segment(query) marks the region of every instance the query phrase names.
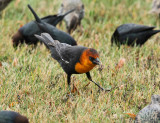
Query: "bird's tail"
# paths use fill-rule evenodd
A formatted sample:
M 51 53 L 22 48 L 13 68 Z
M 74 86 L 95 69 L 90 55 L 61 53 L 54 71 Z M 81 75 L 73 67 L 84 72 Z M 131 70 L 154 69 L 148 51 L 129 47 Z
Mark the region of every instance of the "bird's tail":
M 63 14 L 59 14 L 54 22 L 55 24 L 54 23 L 55 27 L 59 22 L 61 22 L 65 16 L 74 11 L 76 10 L 74 9 L 71 10 Z
M 61 43 L 57 40 L 53 40 L 51 36 L 47 33 L 41 33 L 41 36 L 35 34 L 36 37 L 43 42 L 44 42 L 44 43 L 50 50 L 52 54 L 52 57 L 57 60 L 59 61 L 60 60 L 68 64 L 70 62 L 68 61 L 63 59 L 62 55 L 61 54 L 61 50 L 64 50 L 67 46 L 71 46 L 70 45 L 63 43 Z
M 147 32 L 149 33 L 147 34 L 148 38 L 149 38 L 154 35 L 160 32 L 160 30 L 152 30 Z
M 41 20 L 36 13 L 28 3 L 28 7 L 34 16 L 36 21 L 36 22 L 41 23 Z
M 160 30 L 153 30 L 153 34 L 159 33 L 160 31 Z
M 74 9 L 71 10 L 61 15 L 63 17 L 64 17 L 70 13 L 76 10 Z
M 52 40 L 54 39 L 47 33 L 41 33 L 41 37 L 40 35 L 36 35 L 35 33 L 35 37 L 42 41 L 43 43 L 49 47 L 52 46 L 54 47 L 60 42 L 56 40 Z

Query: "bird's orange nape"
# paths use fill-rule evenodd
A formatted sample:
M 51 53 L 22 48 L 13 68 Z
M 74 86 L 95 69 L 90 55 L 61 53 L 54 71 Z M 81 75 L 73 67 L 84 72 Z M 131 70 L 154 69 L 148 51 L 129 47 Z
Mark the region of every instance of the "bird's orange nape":
M 92 49 L 88 49 L 86 50 L 82 53 L 82 54 L 80 58 L 80 62 L 77 62 L 75 66 L 75 71 L 79 73 L 84 73 L 88 72 L 93 69 L 96 65 L 92 63 L 89 59 L 89 57 L 91 57 L 95 58 L 95 59 L 99 57 L 98 53 L 96 51 L 95 53 L 90 51 Z

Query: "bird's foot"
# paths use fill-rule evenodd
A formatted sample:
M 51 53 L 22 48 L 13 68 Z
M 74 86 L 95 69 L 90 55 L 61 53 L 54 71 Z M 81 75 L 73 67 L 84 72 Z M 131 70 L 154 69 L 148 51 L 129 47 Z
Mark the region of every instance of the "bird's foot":
M 62 99 L 63 102 L 67 102 L 69 99 L 72 100 L 73 100 L 73 95 L 69 93 L 68 93 L 64 95 Z
M 109 92 L 113 89 L 105 89 L 101 87 L 99 87 L 99 91 L 108 92 Z

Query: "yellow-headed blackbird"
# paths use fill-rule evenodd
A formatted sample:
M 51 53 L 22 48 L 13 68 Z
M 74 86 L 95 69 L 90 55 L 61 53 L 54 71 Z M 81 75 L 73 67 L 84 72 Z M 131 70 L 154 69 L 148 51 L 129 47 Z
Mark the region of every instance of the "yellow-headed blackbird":
M 70 90 L 70 79 L 72 74 L 79 74 L 86 73 L 87 76 L 89 80 L 96 84 L 100 89 L 104 90 L 103 88 L 98 85 L 98 84 L 93 81 L 90 75 L 89 71 L 93 69 L 96 65 L 100 65 L 101 63 L 99 59 L 99 55 L 97 51 L 96 50 L 92 48 L 88 48 L 83 46 L 73 46 L 63 43 L 58 42 L 60 41 L 54 40 L 53 40 L 51 36 L 47 33 L 42 33 L 41 36 L 37 35 L 35 35 L 38 39 L 45 43 L 49 48 L 51 52 L 51 56 L 56 60 L 57 60 L 65 72 L 66 72 L 67 76 L 67 80 L 69 88 Z
M 7 111 L 3 110 L 5 111 L 0 111 L 0 123 L 29 123 L 28 119 L 24 116 L 23 116 L 20 114 L 16 112 L 12 111 Z

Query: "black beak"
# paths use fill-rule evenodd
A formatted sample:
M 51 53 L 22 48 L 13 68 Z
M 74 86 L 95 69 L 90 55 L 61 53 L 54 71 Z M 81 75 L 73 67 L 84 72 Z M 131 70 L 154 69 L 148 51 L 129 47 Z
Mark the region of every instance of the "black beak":
M 94 63 L 92 64 L 100 65 L 101 63 L 99 59 L 97 58 L 92 61 Z

